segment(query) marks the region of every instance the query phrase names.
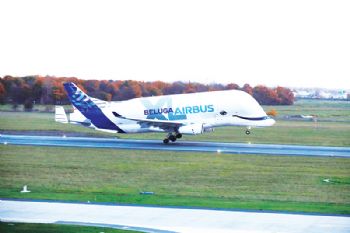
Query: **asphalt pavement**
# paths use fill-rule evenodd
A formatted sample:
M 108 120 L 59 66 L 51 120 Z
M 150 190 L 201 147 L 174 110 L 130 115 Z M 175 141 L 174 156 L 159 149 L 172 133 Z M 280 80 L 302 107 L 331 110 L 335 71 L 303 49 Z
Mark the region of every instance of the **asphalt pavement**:
M 228 232 L 239 233 L 245 232 L 248 233 L 320 233 L 346 233 L 350 232 L 350 217 L 344 216 L 335 216 L 298 214 L 253 212 L 202 209 L 155 207 L 135 206 L 104 204 L 97 204 L 38 201 L 28 201 L 0 200 L 0 221 L 11 222 L 48 223 L 79 225 L 99 226 L 141 231 L 146 232 L 166 233 L 171 232 L 209 232 L 224 233 Z
M 100 148 L 121 149 L 144 150 L 159 150 L 164 151 L 191 152 L 205 152 L 237 154 L 277 155 L 296 156 L 311 156 L 334 157 L 339 157 L 350 158 L 350 147 L 335 147 L 313 146 L 288 145 L 266 144 L 232 143 L 206 142 L 184 141 L 180 140 L 174 143 L 164 144 L 159 140 L 138 140 L 128 139 L 106 138 L 80 137 L 68 137 L 46 136 L 9 135 L 0 135 L 0 143 L 7 145 L 11 144 L 16 145 L 49 146 L 74 147 Z

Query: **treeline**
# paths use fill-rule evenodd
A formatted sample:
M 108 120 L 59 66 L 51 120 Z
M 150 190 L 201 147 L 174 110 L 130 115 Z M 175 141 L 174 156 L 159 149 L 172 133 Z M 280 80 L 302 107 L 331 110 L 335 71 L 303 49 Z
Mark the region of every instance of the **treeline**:
M 16 105 L 23 104 L 29 108 L 34 104 L 69 104 L 69 102 L 62 84 L 65 82 L 73 82 L 77 85 L 90 96 L 108 101 L 115 101 L 126 100 L 131 98 L 174 94 L 199 92 L 236 89 L 245 91 L 255 97 L 260 104 L 269 105 L 290 105 L 294 103 L 294 96 L 290 89 L 282 87 L 270 88 L 261 85 L 252 87 L 247 83 L 241 87 L 233 83 L 227 85 L 217 84 L 210 84 L 206 85 L 199 83 L 190 83 L 179 82 L 169 83 L 161 81 L 147 82 L 128 80 L 123 81 L 119 80 L 84 80 L 76 78 L 57 77 L 45 76 L 47 77 L 37 76 L 15 77 L 9 76 L 5 76 L 0 79 L 0 104 L 11 104 Z

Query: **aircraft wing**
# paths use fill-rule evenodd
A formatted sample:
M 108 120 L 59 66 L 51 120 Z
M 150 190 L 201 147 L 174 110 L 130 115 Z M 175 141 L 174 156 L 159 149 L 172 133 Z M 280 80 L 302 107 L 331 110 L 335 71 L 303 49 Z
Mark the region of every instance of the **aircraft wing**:
M 169 129 L 173 129 L 178 128 L 185 125 L 184 123 L 175 121 L 158 120 L 150 119 L 143 119 L 129 118 L 122 116 L 119 114 L 115 112 L 113 112 L 113 115 L 119 118 L 128 120 L 135 121 L 142 126 L 147 127 L 152 127 L 150 126 L 156 127 L 167 130 Z

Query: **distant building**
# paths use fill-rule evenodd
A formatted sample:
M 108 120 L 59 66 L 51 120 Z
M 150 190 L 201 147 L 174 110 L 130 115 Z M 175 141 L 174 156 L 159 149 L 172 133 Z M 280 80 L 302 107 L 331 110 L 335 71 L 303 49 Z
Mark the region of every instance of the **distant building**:
M 350 99 L 350 93 L 349 91 L 341 90 L 337 90 L 319 89 L 295 89 L 294 88 L 293 93 L 296 98 L 305 99 L 328 99 L 343 100 Z

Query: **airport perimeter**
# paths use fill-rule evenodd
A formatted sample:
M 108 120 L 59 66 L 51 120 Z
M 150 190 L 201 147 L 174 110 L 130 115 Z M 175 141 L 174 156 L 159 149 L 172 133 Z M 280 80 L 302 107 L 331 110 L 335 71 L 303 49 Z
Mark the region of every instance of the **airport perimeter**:
M 0 145 L 0 198 L 71 201 L 166 206 L 189 207 L 275 211 L 337 215 L 350 215 L 350 159 L 330 155 L 325 157 L 273 155 L 262 156 L 250 153 L 244 154 L 227 154 L 217 150 L 209 152 L 192 151 L 182 152 L 151 150 L 144 150 L 60 147 L 50 146 L 43 147 L 5 144 Z M 254 129 L 248 138 L 242 128 L 222 128 L 211 134 L 206 134 L 195 137 L 185 137 L 179 144 L 189 141 L 241 142 L 250 145 L 268 143 L 349 148 L 350 140 L 349 110 L 342 102 L 340 107 L 326 105 L 307 107 L 320 114 L 319 122 L 303 121 L 277 120 L 276 126 L 269 129 Z M 28 113 L 0 112 L 0 134 L 24 135 L 48 135 L 61 138 L 82 137 L 104 137 L 100 140 L 117 140 L 136 139 L 158 140 L 160 145 L 163 135 L 152 134 L 138 135 L 110 135 L 76 127 L 62 125 L 52 122 L 53 114 L 45 113 Z M 284 113 L 306 111 L 304 107 L 296 105 L 291 107 L 280 107 L 279 112 Z M 24 185 L 28 185 L 30 193 L 19 193 Z M 141 192 L 152 192 L 154 195 L 142 195 Z

